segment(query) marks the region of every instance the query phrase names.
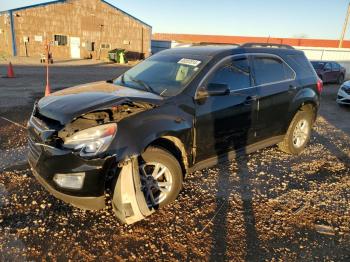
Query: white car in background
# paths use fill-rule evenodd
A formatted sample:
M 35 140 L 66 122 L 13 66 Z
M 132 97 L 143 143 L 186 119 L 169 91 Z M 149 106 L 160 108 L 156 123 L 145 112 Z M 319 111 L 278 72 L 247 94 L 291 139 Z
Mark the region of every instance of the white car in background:
M 343 105 L 350 105 L 350 81 L 347 81 L 343 83 L 339 89 L 338 93 L 337 100 L 336 100 L 338 104 Z

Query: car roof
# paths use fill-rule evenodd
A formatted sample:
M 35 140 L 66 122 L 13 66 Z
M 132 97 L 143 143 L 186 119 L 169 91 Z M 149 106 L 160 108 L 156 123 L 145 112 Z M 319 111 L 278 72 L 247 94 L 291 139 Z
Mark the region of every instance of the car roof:
M 185 55 L 187 54 L 192 56 L 203 57 L 211 57 L 225 55 L 235 54 L 254 53 L 265 53 L 278 55 L 285 54 L 285 55 L 292 54 L 303 54 L 303 52 L 298 50 L 293 49 L 277 48 L 255 47 L 243 47 L 235 45 L 207 45 L 203 46 L 179 47 L 165 50 L 160 53 L 163 55 L 176 55 L 180 54 Z
M 231 51 L 237 49 L 237 46 L 231 45 L 208 45 L 206 46 L 198 46 L 184 47 L 180 47 L 169 49 L 162 51 L 162 54 L 189 54 L 197 56 L 213 56 L 224 52 Z
M 323 60 L 313 60 L 310 62 L 323 63 L 337 63 L 338 65 L 338 62 L 337 61 Z

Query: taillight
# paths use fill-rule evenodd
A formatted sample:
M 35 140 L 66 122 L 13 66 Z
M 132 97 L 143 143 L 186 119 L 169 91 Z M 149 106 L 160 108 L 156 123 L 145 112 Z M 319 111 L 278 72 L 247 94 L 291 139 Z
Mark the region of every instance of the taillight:
M 317 84 L 317 90 L 319 94 L 321 94 L 323 90 L 323 81 L 320 79 L 318 79 Z

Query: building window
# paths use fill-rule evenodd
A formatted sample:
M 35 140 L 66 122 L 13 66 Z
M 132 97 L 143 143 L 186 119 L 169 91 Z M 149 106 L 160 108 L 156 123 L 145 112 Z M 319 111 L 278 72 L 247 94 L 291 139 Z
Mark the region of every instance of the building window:
M 104 43 L 101 44 L 101 49 L 110 49 L 110 44 Z
M 67 36 L 61 35 L 54 35 L 54 40 L 56 45 L 61 46 L 66 46 L 67 44 Z

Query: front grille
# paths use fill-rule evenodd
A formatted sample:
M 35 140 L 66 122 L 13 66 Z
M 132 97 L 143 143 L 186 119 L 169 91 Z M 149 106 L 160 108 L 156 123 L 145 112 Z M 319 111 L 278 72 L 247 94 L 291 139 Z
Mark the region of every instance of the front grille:
M 36 120 L 35 121 L 39 122 L 39 124 L 43 125 L 44 128 L 49 129 L 58 129 L 63 127 L 59 121 L 46 117 L 39 113 L 38 109 L 33 115 L 32 118 Z
M 47 125 L 41 120 L 38 118 L 34 116 L 32 116 L 30 120 L 33 126 L 39 131 L 41 131 L 49 129 Z
M 37 145 L 36 144 L 30 136 L 28 140 L 29 148 L 29 153 L 31 157 L 32 157 L 34 161 L 37 161 L 39 158 L 41 154 L 41 147 Z

